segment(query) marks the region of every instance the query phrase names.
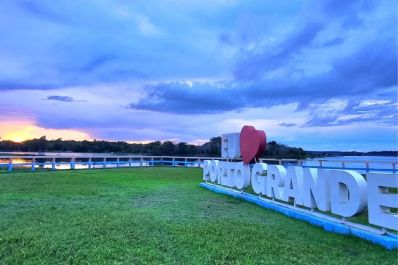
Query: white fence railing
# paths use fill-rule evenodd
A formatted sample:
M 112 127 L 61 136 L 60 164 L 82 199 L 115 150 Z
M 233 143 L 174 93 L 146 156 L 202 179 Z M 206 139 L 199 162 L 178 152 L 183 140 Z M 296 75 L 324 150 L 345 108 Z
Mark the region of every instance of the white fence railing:
M 78 169 L 132 167 L 165 166 L 202 167 L 204 160 L 214 159 L 226 161 L 227 159 L 216 157 L 194 157 L 172 156 L 131 156 L 123 155 L 119 156 L 115 155 L 68 156 L 40 155 L 35 156 L 31 155 L 15 156 L 7 155 L 9 156 L 0 156 L 0 168 L 10 172 L 16 169 L 26 169 L 34 171 L 41 168 L 54 170 L 61 169 Z M 283 159 L 262 158 L 258 161 L 273 164 L 286 165 L 297 165 L 305 167 L 332 169 L 342 169 L 355 170 L 364 173 L 374 171 L 380 172 L 395 173 L 398 171 L 398 161 L 391 159 L 391 161 L 365 160 L 361 161 L 355 160 L 314 159 L 310 160 Z

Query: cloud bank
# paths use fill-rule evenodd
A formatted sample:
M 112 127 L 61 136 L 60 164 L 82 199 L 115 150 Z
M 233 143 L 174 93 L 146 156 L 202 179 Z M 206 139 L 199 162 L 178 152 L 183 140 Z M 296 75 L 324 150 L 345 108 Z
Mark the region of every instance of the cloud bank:
M 175 139 L 193 142 L 230 131 L 238 131 L 243 124 L 256 124 L 269 132 L 271 139 L 306 148 L 326 148 L 338 138 L 343 148 L 367 149 L 371 141 L 373 149 L 397 149 L 397 44 L 396 2 L 392 0 L 370 1 L 297 1 L 288 3 L 266 0 L 261 2 L 216 0 L 212 1 L 149 1 L 136 3 L 86 0 L 77 2 L 57 1 L 5 0 L 0 6 L 0 31 L 2 38 L 0 45 L 0 116 L 28 120 L 41 128 L 81 130 L 90 134 L 91 138 L 122 140 L 160 140 Z M 319 135 L 318 139 L 306 135 Z

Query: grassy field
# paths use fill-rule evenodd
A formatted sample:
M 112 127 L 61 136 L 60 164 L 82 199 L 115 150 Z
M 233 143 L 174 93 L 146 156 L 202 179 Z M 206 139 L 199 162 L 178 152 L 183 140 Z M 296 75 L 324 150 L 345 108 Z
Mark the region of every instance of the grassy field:
M 397 264 L 397 251 L 390 251 L 356 238 L 329 233 L 311 225 L 247 203 L 200 188 L 201 169 L 184 168 L 137 168 L 129 169 L 85 170 L 28 173 L 24 172 L 0 173 L 0 264 L 208 264 L 292 264 Z

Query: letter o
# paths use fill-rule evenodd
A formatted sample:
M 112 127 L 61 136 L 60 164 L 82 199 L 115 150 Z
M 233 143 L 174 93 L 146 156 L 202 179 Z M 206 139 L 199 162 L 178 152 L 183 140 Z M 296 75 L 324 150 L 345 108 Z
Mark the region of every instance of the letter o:
M 239 162 L 236 166 L 234 172 L 234 179 L 235 187 L 238 189 L 243 189 L 249 186 L 250 182 L 250 168 L 248 165 L 244 165 L 243 162 Z
M 214 183 L 215 182 L 216 182 L 218 177 L 218 173 L 219 161 L 217 160 L 212 160 L 211 163 L 209 171 L 210 179 L 210 181 Z

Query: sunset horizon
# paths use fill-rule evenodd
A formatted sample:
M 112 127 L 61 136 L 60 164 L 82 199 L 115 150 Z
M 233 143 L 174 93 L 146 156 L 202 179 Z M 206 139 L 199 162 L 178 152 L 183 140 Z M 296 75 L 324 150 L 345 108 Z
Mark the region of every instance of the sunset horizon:
M 216 0 L 211 2 L 201 1 L 151 1 L 143 3 L 116 3 L 112 1 L 84 1 L 79 3 L 42 1 L 7 1 L 1 4 L 0 32 L 3 40 L 0 45 L 0 139 L 19 142 L 44 136 L 48 139 L 125 141 L 132 142 L 169 141 L 193 143 L 200 143 L 228 132 L 239 131 L 242 126 L 249 124 L 266 131 L 269 140 L 307 150 L 374 151 L 398 150 L 397 48 L 396 2 L 390 0 L 376 1 L 292 1 L 288 3 Z

